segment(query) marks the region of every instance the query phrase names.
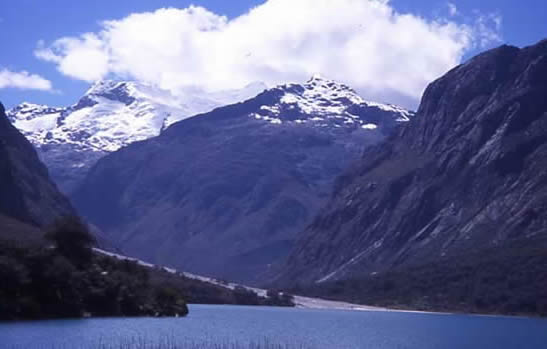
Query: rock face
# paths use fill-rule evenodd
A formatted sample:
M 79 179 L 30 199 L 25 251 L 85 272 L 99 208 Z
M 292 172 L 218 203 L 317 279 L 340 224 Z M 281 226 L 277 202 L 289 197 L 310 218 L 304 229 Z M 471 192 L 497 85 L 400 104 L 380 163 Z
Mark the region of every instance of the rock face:
M 7 119 L 3 105 L 0 103 L 0 216 L 5 216 L 39 227 L 49 224 L 57 217 L 76 214 L 68 201 L 57 189 L 56 185 L 50 180 L 47 169 L 40 161 L 34 148 L 27 140 Z M 6 220 L 2 217 L 2 224 Z
M 503 46 L 480 55 L 451 71 L 428 87 L 415 118 L 389 140 L 366 151 L 360 164 L 339 179 L 334 196 L 307 230 L 292 252 L 280 276 L 283 282 L 317 283 L 370 275 L 396 267 L 432 262 L 513 241 L 547 234 L 547 70 L 547 40 L 521 50 L 515 47 Z
M 142 83 L 127 81 L 99 81 L 93 85 L 77 103 L 68 107 L 60 108 L 24 103 L 8 111 L 8 117 L 12 122 L 32 143 L 36 148 L 40 157 L 48 167 L 54 180 L 65 193 L 70 193 L 95 163 L 107 154 L 129 144 L 159 135 L 164 129 L 175 122 L 197 114 L 209 111 L 219 106 L 253 97 L 266 88 L 263 84 L 252 84 L 241 90 L 208 93 L 195 89 L 186 89 L 182 95 L 174 96 L 170 92 Z
M 357 159 L 367 145 L 375 144 L 411 117 L 412 113 L 394 106 L 366 102 L 348 87 L 316 76 L 305 84 L 290 84 L 268 90 L 245 102 L 220 108 L 208 113 L 184 120 L 169 127 L 158 137 L 132 144 L 101 159 L 72 196 L 76 206 L 85 217 L 110 235 L 111 239 L 126 253 L 157 264 L 167 265 L 197 273 L 253 283 L 274 262 L 287 255 L 296 234 L 307 226 L 328 197 L 334 180 L 351 161 Z

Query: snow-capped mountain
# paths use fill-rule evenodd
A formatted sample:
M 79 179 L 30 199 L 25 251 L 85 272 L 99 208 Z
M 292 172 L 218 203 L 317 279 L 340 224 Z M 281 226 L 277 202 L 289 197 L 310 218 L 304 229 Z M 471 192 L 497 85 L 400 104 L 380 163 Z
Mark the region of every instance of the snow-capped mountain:
M 153 139 L 134 143 L 106 156 L 91 169 L 82 184 L 71 195 L 73 202 L 83 216 L 103 231 L 113 244 L 133 256 L 156 263 L 181 268 L 196 273 L 244 282 L 255 282 L 269 270 L 271 264 L 286 256 L 302 230 L 309 224 L 330 196 L 336 179 L 352 163 L 362 157 L 364 149 L 383 140 L 412 116 L 412 112 L 393 106 L 366 102 L 352 89 L 342 84 L 316 76 L 306 83 L 281 85 L 267 90 L 244 102 L 225 106 L 199 116 L 177 122 Z
M 36 147 L 42 159 L 48 166 L 53 177 L 64 192 L 70 192 L 74 186 L 94 163 L 106 154 L 129 144 L 156 136 L 173 123 L 197 114 L 207 112 L 219 106 L 244 100 L 254 96 L 266 88 L 262 83 L 256 83 L 239 90 L 208 93 L 197 88 L 187 88 L 182 94 L 175 96 L 168 91 L 144 83 L 117 81 L 99 81 L 93 85 L 75 105 L 63 108 L 58 108 L 27 103 L 23 103 L 6 112 L 11 121 Z
M 255 96 L 267 87 L 261 83 L 253 83 L 242 89 L 213 92 L 206 92 L 199 88 L 189 87 L 175 96 L 171 92 L 139 82 L 105 80 L 95 83 L 76 104 L 62 108 L 23 103 L 8 111 L 7 115 L 13 123 L 36 147 L 41 158 L 47 165 L 53 178 L 64 192 L 70 193 L 95 163 L 107 154 L 135 142 L 155 137 L 172 124 L 192 116 L 210 111 L 217 107 L 243 101 Z M 249 113 L 249 117 L 273 124 L 306 125 L 319 127 L 376 129 L 380 123 L 383 127 L 392 127 L 396 122 L 408 121 L 412 113 L 399 107 L 365 101 L 353 90 L 347 86 L 316 75 L 304 84 L 285 84 L 265 91 L 264 97 L 269 98 L 260 108 Z M 392 121 L 386 121 L 385 112 L 394 114 Z M 366 115 L 366 119 L 359 116 Z
M 272 105 L 262 105 L 258 111 L 249 115 L 260 120 L 264 120 L 273 124 L 291 123 L 296 124 L 308 124 L 321 127 L 360 127 L 364 129 L 374 129 L 378 127 L 375 116 L 370 115 L 373 110 L 392 113 L 396 116 L 392 121 L 399 122 L 407 122 L 414 113 L 397 106 L 365 101 L 351 88 L 343 84 L 323 78 L 319 75 L 314 75 L 306 84 L 290 84 L 282 85 L 270 90 L 273 95 L 277 95 L 279 100 Z M 366 112 L 367 118 L 359 117 Z M 386 115 L 382 115 L 384 124 Z
M 512 269 L 512 273 L 519 276 L 538 262 L 525 262 L 526 246 L 532 246 L 539 251 L 547 245 L 547 101 L 545 94 L 547 83 L 547 39 L 533 46 L 519 48 L 505 45 L 478 55 L 431 83 L 425 91 L 419 109 L 419 116 L 380 146 L 368 148 L 340 184 L 321 213 L 305 230 L 283 269 L 280 279 L 289 284 L 319 283 L 363 278 L 362 287 L 347 293 L 353 295 L 373 289 L 395 296 L 379 284 L 387 280 L 395 285 L 417 277 L 448 274 L 444 281 L 460 279 L 453 276 L 464 275 L 473 279 L 499 280 L 498 285 L 505 285 L 506 273 L 496 274 L 505 265 L 519 264 L 522 269 Z M 444 307 L 453 302 L 469 305 L 479 299 L 489 299 L 487 303 L 497 309 L 504 308 L 488 298 L 496 286 L 483 288 L 484 295 L 465 298 L 469 287 L 477 291 L 476 282 L 462 283 L 458 292 L 438 297 L 448 289 L 431 283 L 434 291 L 426 297 L 415 289 L 422 284 L 418 281 L 412 286 L 404 289 L 421 295 L 419 303 L 430 297 Z M 530 289 L 546 290 L 533 276 L 521 280 L 537 281 Z M 486 272 L 474 263 L 497 265 Z M 392 275 L 414 272 L 399 279 Z M 397 271 L 383 279 L 382 272 Z M 472 264 L 458 264 L 462 259 Z M 371 275 L 379 278 L 376 284 Z M 501 279 L 491 275 L 505 275 Z

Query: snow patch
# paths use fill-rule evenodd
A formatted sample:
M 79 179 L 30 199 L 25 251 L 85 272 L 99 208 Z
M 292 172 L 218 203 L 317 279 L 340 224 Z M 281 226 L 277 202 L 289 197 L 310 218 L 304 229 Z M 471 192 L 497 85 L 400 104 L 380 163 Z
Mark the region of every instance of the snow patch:
M 365 124 L 361 126 L 364 129 L 369 130 L 373 130 L 377 129 L 378 126 L 377 125 L 372 123 L 367 123 L 369 124 Z
M 366 118 L 355 114 L 364 108 L 377 108 L 383 111 L 391 113 L 397 122 L 408 121 L 413 113 L 397 106 L 365 101 L 351 88 L 343 84 L 323 78 L 319 75 L 314 75 L 309 81 L 303 84 L 288 84 L 277 86 L 271 90 L 280 96 L 278 100 L 271 105 L 262 105 L 256 113 L 251 113 L 250 116 L 257 118 L 256 114 L 260 115 L 263 120 L 273 123 L 280 123 L 276 120 L 272 122 L 272 118 L 295 124 L 303 124 L 307 121 L 313 121 L 313 127 L 325 127 L 332 126 L 336 128 L 347 127 L 354 129 L 360 126 L 367 130 L 375 130 L 377 125 L 366 120 Z M 295 112 L 299 116 L 296 120 L 290 118 Z
M 55 108 L 25 102 L 7 111 L 8 118 L 38 149 L 49 147 L 48 160 L 58 163 L 69 162 L 79 159 L 77 165 L 68 163 L 69 167 L 90 167 L 100 156 L 117 150 L 134 142 L 145 140 L 158 135 L 166 128 L 179 121 L 198 114 L 207 112 L 224 105 L 237 102 L 253 97 L 266 87 L 262 84 L 252 84 L 240 90 L 213 92 L 207 92 L 197 88 L 188 87 L 175 96 L 170 92 L 151 85 L 137 82 L 104 80 L 94 83 L 77 104 L 63 108 Z M 59 144 L 63 146 L 62 151 L 54 151 Z M 66 151 L 69 146 L 73 153 Z M 91 153 L 98 154 L 91 157 Z

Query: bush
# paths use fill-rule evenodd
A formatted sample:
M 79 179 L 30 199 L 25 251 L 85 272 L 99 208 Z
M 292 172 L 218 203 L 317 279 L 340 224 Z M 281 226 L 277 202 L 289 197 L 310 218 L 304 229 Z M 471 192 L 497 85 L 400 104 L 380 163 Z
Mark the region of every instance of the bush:
M 185 316 L 188 311 L 181 290 L 174 286 L 158 285 L 150 282 L 149 270 L 130 261 L 121 261 L 107 256 L 95 255 L 89 246 L 90 239 L 80 237 L 76 239 L 64 239 L 70 231 L 85 232 L 81 229 L 57 229 L 52 236 L 58 243 L 54 249 L 48 248 L 31 249 L 0 243 L 0 307 L 0 320 L 80 317 L 87 313 L 93 316 Z M 75 253 L 68 253 L 67 246 L 78 246 Z
M 294 306 L 294 297 L 291 295 L 287 293 L 275 290 L 268 290 L 267 293 L 267 305 L 278 306 Z
M 86 265 L 91 261 L 93 254 L 92 247 L 96 244 L 96 240 L 93 235 L 89 232 L 88 228 L 78 217 L 66 217 L 55 221 L 46 233 L 46 237 L 53 242 L 55 247 L 60 254 L 64 256 L 77 265 Z

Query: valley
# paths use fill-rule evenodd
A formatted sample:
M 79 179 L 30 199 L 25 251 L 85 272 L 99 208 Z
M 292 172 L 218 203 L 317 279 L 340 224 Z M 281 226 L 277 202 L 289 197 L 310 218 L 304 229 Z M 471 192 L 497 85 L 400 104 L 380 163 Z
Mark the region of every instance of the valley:
M 176 0 L 88 1 L 57 0 L 51 2 L 3 1 L 0 16 L 0 164 L 0 349 L 544 349 L 547 341 L 547 69 L 547 1 L 346 0 L 202 0 L 194 2 Z
M 209 113 L 201 114 L 174 124 L 156 137 L 129 145 L 103 158 L 93 167 L 71 197 L 80 214 L 103 231 L 113 245 L 122 249 L 127 254 L 151 262 L 195 273 L 244 283 L 257 284 L 265 280 L 272 264 L 288 255 L 298 233 L 310 223 L 330 194 L 336 177 L 359 156 L 365 148 L 381 141 L 399 127 L 409 122 L 413 114 L 399 107 L 367 102 L 348 86 L 315 76 L 304 84 L 288 84 L 269 89 L 244 102 L 219 108 Z M 203 259 L 204 255 L 215 257 Z
M 354 309 L 360 305 L 415 310 L 539 315 L 545 313 L 544 284 L 545 229 L 544 202 L 545 103 L 538 97 L 546 86 L 544 56 L 547 42 L 524 48 L 504 46 L 486 52 L 457 67 L 429 85 L 417 113 L 392 105 L 365 101 L 349 86 L 315 75 L 306 83 L 278 85 L 239 102 L 191 117 L 150 87 L 127 82 L 99 82 L 72 108 L 61 110 L 50 107 L 19 106 L 8 112 L 8 119 L 30 138 L 55 178 L 57 160 L 48 159 L 45 152 L 63 154 L 72 121 L 81 109 L 95 114 L 93 125 L 78 142 L 101 150 L 100 159 L 71 173 L 74 161 L 60 161 L 76 180 L 67 200 L 55 191 L 38 159 L 11 126 L 5 126 L 36 165 L 14 162 L 22 175 L 17 175 L 17 186 L 9 185 L 10 190 L 29 188 L 25 181 L 42 182 L 44 213 L 29 208 L 31 192 L 11 195 L 22 198 L 19 205 L 5 206 L 4 215 L 42 227 L 46 217 L 81 214 L 98 238 L 100 254 L 135 262 L 152 270 L 160 264 L 161 280 L 177 277 L 228 291 L 250 292 L 249 297 L 269 297 L 260 286 L 289 291 L 297 306 Z M 102 130 L 114 130 L 127 122 L 120 115 L 146 120 L 145 126 L 107 138 Z M 187 296 L 196 302 L 215 302 L 214 298 Z M 74 129 L 86 124 L 90 117 L 82 116 Z M 43 180 L 31 179 L 30 173 L 42 173 Z M 112 102 L 127 109 L 112 111 Z M 77 159 L 91 159 L 84 153 L 77 154 Z M 331 300 L 307 299 L 308 295 Z M 229 295 L 221 303 L 233 303 Z

